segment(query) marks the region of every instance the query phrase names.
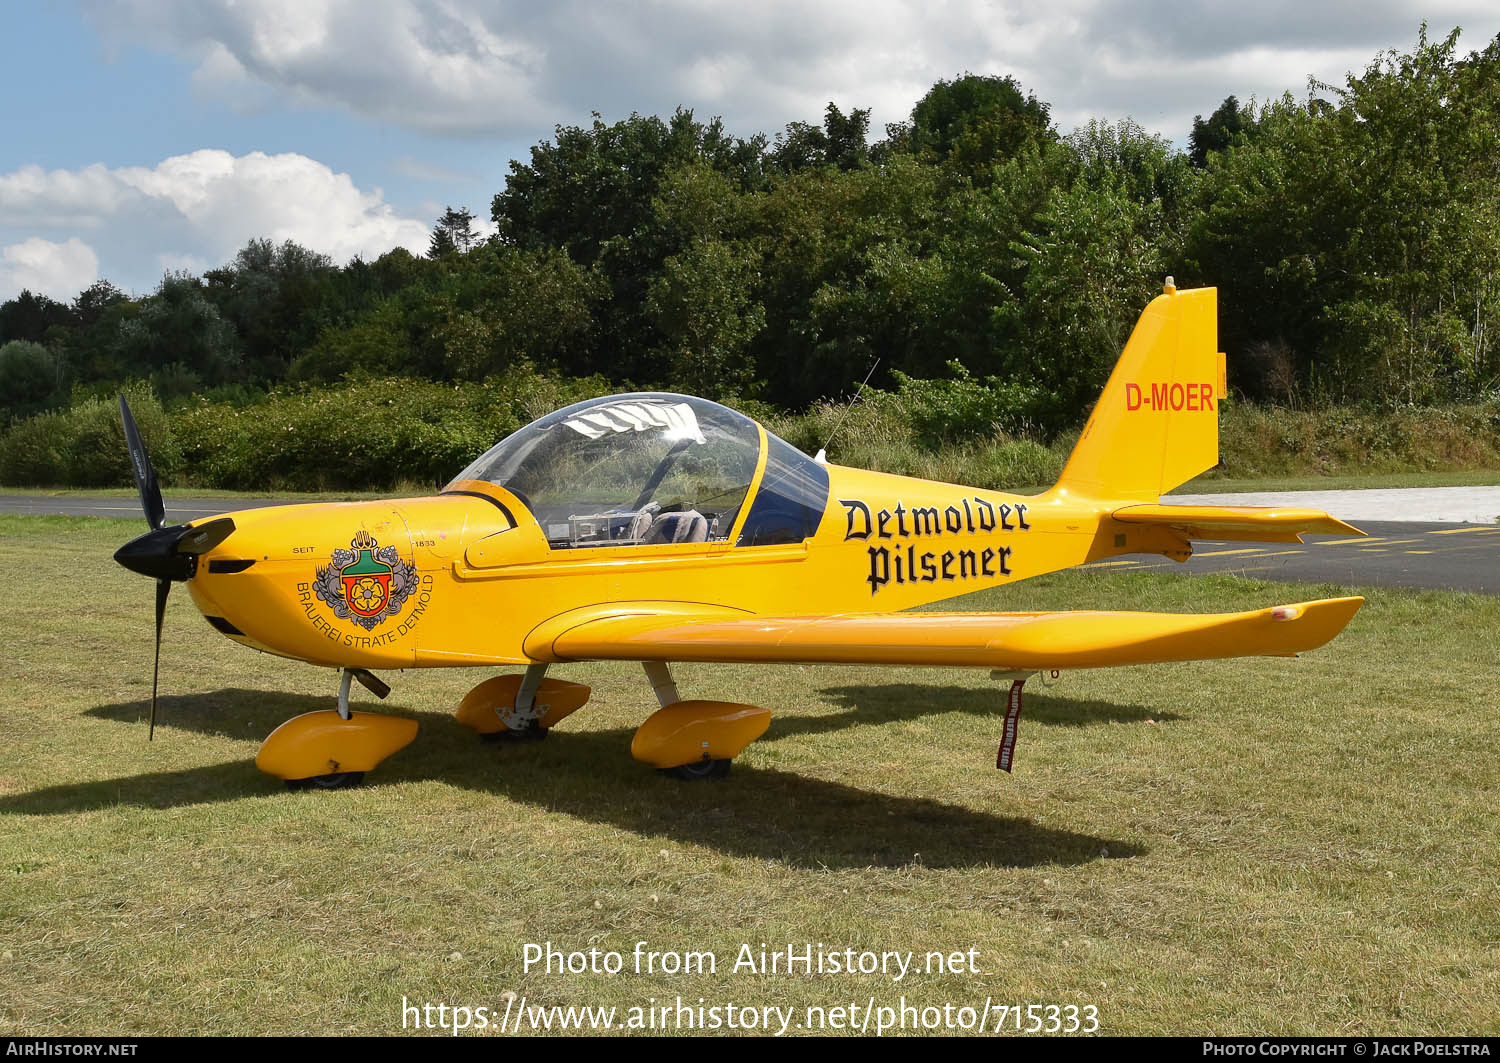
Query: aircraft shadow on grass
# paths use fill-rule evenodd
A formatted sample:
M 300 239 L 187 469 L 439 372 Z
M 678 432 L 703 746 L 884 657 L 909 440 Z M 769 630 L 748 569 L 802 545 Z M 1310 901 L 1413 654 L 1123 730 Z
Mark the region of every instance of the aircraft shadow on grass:
M 998 815 L 921 797 L 901 797 L 769 768 L 739 765 L 727 780 L 698 786 L 653 776 L 627 755 L 632 730 L 554 731 L 545 742 L 486 747 L 449 715 L 388 708 L 422 722 L 419 740 L 366 779 L 366 788 L 433 779 L 480 792 L 493 793 L 549 811 L 650 836 L 665 836 L 725 853 L 810 868 L 1028 866 L 1139 856 L 1147 850 L 1121 840 L 1043 826 L 1021 817 Z M 67 813 L 117 805 L 162 809 L 283 794 L 281 782 L 261 774 L 249 758 L 201 767 L 56 786 L 0 798 L 0 815 Z M 290 715 L 327 707 L 327 698 L 229 689 L 160 699 L 158 727 L 257 739 Z M 133 723 L 143 719 L 146 707 L 139 701 L 90 708 L 87 716 Z M 357 791 L 290 794 L 289 799 L 345 802 L 358 797 Z
M 991 717 L 995 720 L 997 741 L 1007 708 L 1008 683 L 997 683 L 991 689 L 959 686 L 936 687 L 913 683 L 832 686 L 818 691 L 824 699 L 845 707 L 845 712 L 817 715 L 788 715 L 775 717 L 771 730 L 761 741 L 835 731 L 847 727 L 909 720 L 951 712 Z M 1148 719 L 1159 723 L 1183 719 L 1179 714 L 1109 702 L 1058 697 L 1034 683 L 1027 685 L 1021 726 L 1089 726 L 1112 723 L 1145 723 Z

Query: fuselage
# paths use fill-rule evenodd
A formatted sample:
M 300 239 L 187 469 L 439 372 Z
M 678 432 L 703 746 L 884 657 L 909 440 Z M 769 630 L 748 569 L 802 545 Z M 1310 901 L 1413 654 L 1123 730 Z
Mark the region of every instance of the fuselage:
M 1126 552 L 1170 552 L 1183 542 L 1163 529 L 1125 525 L 1107 516 L 1109 505 L 1054 490 L 1037 496 L 1016 495 L 829 465 L 827 499 L 814 531 L 799 541 L 747 546 L 726 540 L 555 548 L 523 500 L 496 484 L 462 481 L 437 496 L 383 501 L 303 504 L 235 512 L 233 536 L 202 557 L 188 586 L 196 606 L 229 638 L 257 649 L 322 665 L 364 669 L 518 664 L 548 659 L 544 624 L 560 614 L 593 609 L 618 611 L 634 603 L 681 603 L 765 616 L 898 611 Z

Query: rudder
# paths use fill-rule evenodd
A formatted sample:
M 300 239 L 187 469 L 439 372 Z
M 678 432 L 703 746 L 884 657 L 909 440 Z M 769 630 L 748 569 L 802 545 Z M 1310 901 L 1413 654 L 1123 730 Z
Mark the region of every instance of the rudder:
M 1215 287 L 1176 291 L 1169 279 L 1162 295 L 1152 300 L 1141 315 L 1054 489 L 1089 498 L 1156 501 L 1161 495 L 1218 463 L 1218 405 L 1226 393 L 1223 356 L 1217 350 L 1217 293 Z

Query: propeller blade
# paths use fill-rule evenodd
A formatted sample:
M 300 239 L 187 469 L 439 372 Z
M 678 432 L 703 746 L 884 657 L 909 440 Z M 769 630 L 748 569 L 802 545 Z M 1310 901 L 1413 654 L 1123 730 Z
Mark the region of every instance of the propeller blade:
M 155 656 L 153 672 L 153 685 L 151 699 L 148 735 L 148 741 L 154 740 L 154 726 L 156 717 L 159 674 L 160 652 L 164 615 L 172 581 L 165 579 L 158 579 L 156 589 L 155 634 Z
M 224 517 L 215 519 L 193 527 L 178 540 L 175 546 L 175 551 L 180 554 L 202 555 L 220 544 L 236 530 L 232 518 Z
M 157 477 L 125 396 L 121 392 L 119 399 L 122 422 L 127 446 L 146 519 L 153 530 L 162 528 L 165 524 L 165 508 Z

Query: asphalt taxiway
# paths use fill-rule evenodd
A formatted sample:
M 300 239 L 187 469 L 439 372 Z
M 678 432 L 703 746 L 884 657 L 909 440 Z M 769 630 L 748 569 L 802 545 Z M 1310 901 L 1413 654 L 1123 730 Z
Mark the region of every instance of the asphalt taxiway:
M 1366 537 L 1311 538 L 1302 544 L 1195 541 L 1194 554 L 1185 564 L 1155 556 L 1127 557 L 1097 563 L 1089 567 L 1123 570 L 1158 570 L 1182 572 L 1232 572 L 1263 579 L 1302 582 L 1319 582 L 1348 586 L 1382 586 L 1459 590 L 1500 594 L 1500 525 L 1405 522 L 1352 521 Z

